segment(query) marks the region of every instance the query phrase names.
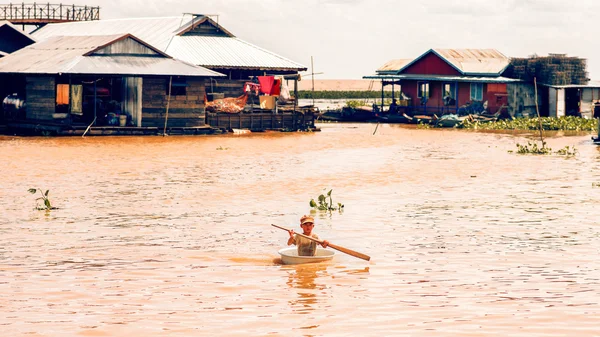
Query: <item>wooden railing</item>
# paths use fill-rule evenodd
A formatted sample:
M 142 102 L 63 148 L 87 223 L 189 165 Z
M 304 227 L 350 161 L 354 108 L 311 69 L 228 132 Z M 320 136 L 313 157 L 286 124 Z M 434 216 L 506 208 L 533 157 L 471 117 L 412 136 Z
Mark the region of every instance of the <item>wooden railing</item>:
M 15 24 L 27 24 L 78 21 L 91 21 L 100 19 L 100 7 L 82 6 L 55 4 L 37 4 L 39 3 L 27 4 L 23 3 L 19 4 L 14 4 L 0 4 L 0 20 L 5 20 Z

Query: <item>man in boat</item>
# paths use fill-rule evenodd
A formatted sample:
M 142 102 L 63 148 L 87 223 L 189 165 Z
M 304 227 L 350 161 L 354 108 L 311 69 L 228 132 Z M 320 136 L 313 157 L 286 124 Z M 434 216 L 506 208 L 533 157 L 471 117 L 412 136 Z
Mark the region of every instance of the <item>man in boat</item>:
M 289 231 L 290 237 L 287 242 L 288 246 L 293 244 L 298 247 L 298 256 L 315 256 L 317 249 L 317 242 L 311 240 L 301 236 L 295 234 L 293 229 Z M 317 234 L 313 233 L 312 231 L 314 227 L 314 217 L 305 215 L 300 219 L 300 225 L 303 231 L 303 235 L 313 238 L 317 240 L 320 240 Z M 329 244 L 327 240 L 323 240 L 321 244 L 323 248 L 326 248 Z

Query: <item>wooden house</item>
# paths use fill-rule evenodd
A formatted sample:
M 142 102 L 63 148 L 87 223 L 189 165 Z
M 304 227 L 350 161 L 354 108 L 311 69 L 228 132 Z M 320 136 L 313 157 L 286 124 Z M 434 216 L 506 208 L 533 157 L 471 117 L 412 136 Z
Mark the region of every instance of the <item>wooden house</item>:
M 33 32 L 33 36 L 40 41 L 57 36 L 83 35 L 88 36 L 131 33 L 157 49 L 179 60 L 215 71 L 227 75 L 225 77 L 205 79 L 202 90 L 206 93 L 207 100 L 238 97 L 246 93 L 245 83 L 258 76 L 281 76 L 290 89 L 296 91 L 300 72 L 306 70 L 305 66 L 277 54 L 236 37 L 233 33 L 206 15 L 185 15 L 172 17 L 140 18 L 103 20 L 54 24 L 49 24 Z M 223 121 L 227 120 L 227 126 L 250 125 L 257 130 L 272 129 L 289 129 L 285 122 L 274 122 L 268 125 L 263 123 L 256 124 L 240 114 L 217 116 L 211 113 L 206 122 L 214 121 L 214 126 L 223 127 Z M 252 97 L 247 101 L 257 103 L 257 109 L 252 109 L 255 114 L 260 113 L 264 115 L 255 117 L 260 120 L 276 120 L 279 116 L 272 117 L 268 115 L 284 111 L 283 107 L 275 106 L 263 109 L 258 105 L 259 97 Z M 306 126 L 314 129 L 314 116 L 294 105 L 284 113 L 295 114 L 303 114 L 303 116 L 288 116 L 290 120 L 303 120 L 309 116 Z
M 14 95 L 25 102 L 24 107 L 11 109 L 5 105 L 4 116 L 9 128 L 20 131 L 31 129 L 56 134 L 79 134 L 93 126 L 93 132 L 123 133 L 128 127 L 131 131 L 153 133 L 165 128 L 184 127 L 201 127 L 205 126 L 204 101 L 204 81 L 208 78 L 218 78 L 224 75 L 208 69 L 176 60 L 131 34 L 96 36 L 59 36 L 46 39 L 19 50 L 0 59 L 0 81 L 11 83 Z
M 36 42 L 29 34 L 19 29 L 8 21 L 0 21 L 0 59 L 16 51 Z M 11 84 L 5 81 L 0 81 L 0 101 L 5 97 L 11 93 Z M 0 122 L 3 117 L 0 113 Z
M 416 58 L 393 60 L 378 69 L 376 75 L 364 76 L 365 79 L 382 80 L 382 86 L 392 85 L 395 92 L 402 93 L 395 96 L 402 100 L 401 109 L 408 114 L 440 115 L 450 113 L 458 113 L 461 109 L 466 112 L 470 112 L 476 107 L 487 107 L 487 112 L 495 113 L 503 106 L 508 107 L 509 85 L 520 82 L 519 80 L 504 77 L 503 73 L 509 64 L 509 58 L 494 49 L 431 49 Z

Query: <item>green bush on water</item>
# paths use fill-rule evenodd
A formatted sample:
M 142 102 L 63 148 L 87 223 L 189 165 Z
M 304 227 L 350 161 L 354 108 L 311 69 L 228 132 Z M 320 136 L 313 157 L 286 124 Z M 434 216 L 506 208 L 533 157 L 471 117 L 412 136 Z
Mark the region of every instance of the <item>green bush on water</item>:
M 315 209 L 325 211 L 330 211 L 339 210 L 341 211 L 344 207 L 344 205 L 340 203 L 337 203 L 337 206 L 334 206 L 331 195 L 333 190 L 329 190 L 329 191 L 326 195 L 322 194 L 318 196 L 318 203 L 313 199 L 310 200 L 310 206 Z
M 468 129 L 495 130 L 539 130 L 540 124 L 537 117 L 533 118 L 517 118 L 510 120 L 501 120 L 489 122 L 483 121 L 472 121 L 468 120 L 463 121 L 461 127 Z M 560 130 L 567 131 L 596 131 L 598 127 L 597 119 L 588 119 L 570 116 L 556 118 L 552 117 L 541 117 L 541 123 L 543 130 L 551 130 L 556 131 Z

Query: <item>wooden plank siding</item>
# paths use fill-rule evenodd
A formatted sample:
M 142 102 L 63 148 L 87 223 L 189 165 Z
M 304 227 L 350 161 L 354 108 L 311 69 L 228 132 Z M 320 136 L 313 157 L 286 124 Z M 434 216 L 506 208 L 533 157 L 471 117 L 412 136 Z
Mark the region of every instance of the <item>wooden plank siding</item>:
M 94 52 L 93 55 L 155 55 L 159 55 L 157 52 L 138 42 L 131 38 L 128 38 L 115 42 L 109 45 Z
M 291 111 L 276 114 L 272 113 L 207 113 L 207 121 L 213 127 L 229 131 L 233 129 L 245 129 L 257 132 L 269 130 L 284 130 L 288 131 L 305 130 L 311 130 L 315 128 L 314 123 L 317 115 L 313 112 L 306 111 L 303 113 L 298 111 L 296 112 Z
M 438 75 L 442 75 L 457 76 L 461 73 L 451 66 L 444 60 L 438 56 L 433 53 L 430 53 L 406 68 L 400 73 L 405 74 L 417 74 Z
M 223 93 L 225 97 L 238 97 L 244 94 L 244 83 L 251 80 L 241 80 L 223 79 L 219 78 L 211 81 L 210 79 L 206 80 L 205 84 L 207 93 L 213 92 L 216 93 Z
M 168 114 L 168 123 L 167 127 L 196 127 L 205 125 L 204 97 L 205 93 L 204 79 L 195 79 L 189 78 L 185 80 L 187 84 L 185 95 L 171 95 Z M 145 77 L 143 80 L 142 115 L 142 127 L 163 127 L 165 122 L 168 94 L 169 78 L 161 78 Z
M 26 77 L 26 118 L 33 120 L 52 120 L 55 112 L 56 104 L 56 97 L 55 78 L 52 76 L 42 76 L 38 77 Z

